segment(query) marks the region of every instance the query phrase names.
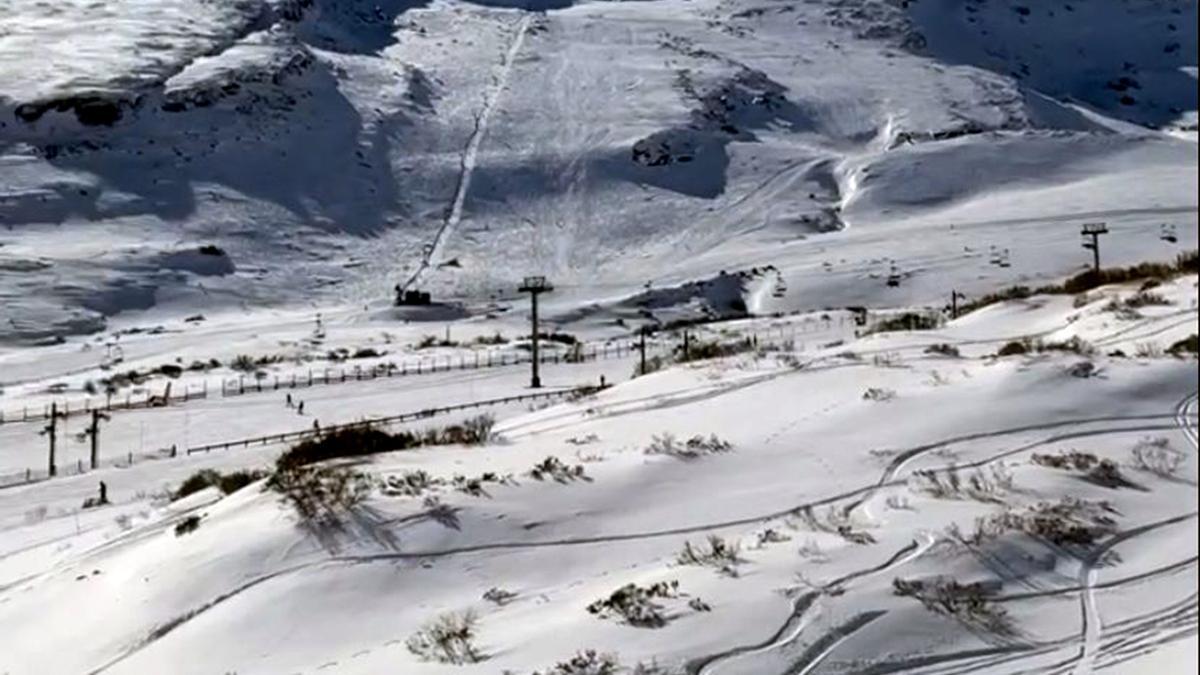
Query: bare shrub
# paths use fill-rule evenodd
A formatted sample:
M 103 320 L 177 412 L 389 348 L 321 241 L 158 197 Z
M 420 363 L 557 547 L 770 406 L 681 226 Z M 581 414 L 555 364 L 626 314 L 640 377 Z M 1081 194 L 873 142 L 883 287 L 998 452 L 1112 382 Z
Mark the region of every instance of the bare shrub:
M 616 675 L 624 670 L 621 666 L 615 654 L 607 653 L 600 653 L 594 650 L 589 649 L 580 652 L 566 661 L 560 662 L 547 671 L 535 671 L 530 675 Z
M 1055 455 L 1034 453 L 1031 457 L 1033 463 L 1043 466 L 1060 469 L 1074 469 L 1080 471 L 1089 470 L 1099 463 L 1099 459 L 1096 455 L 1073 450 L 1069 452 L 1061 452 Z
M 876 543 L 875 538 L 869 532 L 854 529 L 853 525 L 847 512 L 832 505 L 825 510 L 819 513 L 809 506 L 802 507 L 797 513 L 806 526 L 815 531 L 838 535 L 847 541 L 859 545 L 863 545 Z
M 1149 438 L 1138 442 L 1131 451 L 1136 467 L 1161 477 L 1169 477 L 1174 475 L 1186 460 L 1186 456 L 1172 448 L 1168 439 L 1161 437 L 1151 439 Z
M 1137 309 L 1149 306 L 1165 306 L 1173 304 L 1166 297 L 1159 293 L 1144 291 L 1139 292 L 1125 299 L 1123 303 L 1124 306 L 1131 309 Z
M 653 436 L 651 443 L 645 449 L 645 454 L 656 455 L 661 454 L 683 459 L 694 459 L 707 455 L 727 452 L 732 449 L 732 445 L 714 434 L 706 438 L 701 435 L 695 435 L 683 442 L 669 432 Z
M 936 613 L 951 617 L 971 626 L 999 635 L 1007 635 L 1013 633 L 1013 626 L 1005 610 L 991 603 L 992 591 L 980 583 L 963 584 L 951 578 L 939 577 L 925 580 L 915 579 L 908 580 L 898 577 L 893 579 L 893 590 L 896 595 L 916 598 L 927 609 Z
M 1146 341 L 1148 342 L 1139 342 L 1135 347 L 1135 356 L 1139 358 L 1161 358 L 1163 355 L 1162 347 L 1155 342 Z
M 650 628 L 658 628 L 666 625 L 669 620 L 659 600 L 678 597 L 678 580 L 658 582 L 646 587 L 631 583 L 619 588 L 608 597 L 592 602 L 587 608 L 588 612 L 601 618 L 613 616 L 621 618 L 631 626 Z
M 960 357 L 959 349 L 954 345 L 943 343 L 931 345 L 924 350 L 924 353 L 929 354 L 936 354 L 949 357 L 956 358 Z
M 914 510 L 908 499 L 902 495 L 894 494 L 888 496 L 885 501 L 886 506 L 893 510 Z
M 1055 455 L 1045 454 L 1034 454 L 1031 459 L 1036 464 L 1043 466 L 1082 473 L 1082 478 L 1092 483 L 1113 489 L 1125 487 L 1135 488 L 1140 487 L 1123 476 L 1117 463 L 1111 460 L 1098 458 L 1095 454 L 1073 451 Z
M 200 517 L 196 515 L 190 515 L 185 518 L 175 525 L 174 532 L 176 537 L 182 536 L 188 534 L 197 530 L 201 521 Z
M 807 539 L 798 550 L 799 555 L 803 558 L 814 562 L 821 563 L 828 562 L 829 558 L 815 539 Z
M 468 610 L 460 613 L 448 613 L 440 615 L 433 621 L 425 625 L 406 641 L 406 645 L 410 652 L 425 660 L 457 665 L 477 663 L 485 658 L 475 644 L 478 618 L 474 611 Z
M 889 401 L 895 398 L 896 392 L 891 389 L 871 387 L 867 389 L 864 393 L 862 397 L 865 400 L 869 400 L 879 402 Z
M 1013 479 L 1010 471 L 1002 463 L 989 464 L 986 469 L 978 469 L 963 477 L 957 467 L 952 465 L 944 470 L 919 470 L 914 472 L 910 480 L 910 487 L 940 499 L 962 499 L 967 498 L 983 502 L 997 503 L 1002 501 L 1002 496 L 1013 488 Z
M 493 472 L 484 472 L 478 476 L 474 477 L 459 475 L 452 476 L 451 483 L 455 490 L 474 497 L 490 497 L 484 486 L 488 484 L 501 485 L 507 485 L 515 482 L 510 474 L 502 476 Z
M 756 546 L 761 549 L 769 544 L 786 542 L 791 540 L 791 537 L 773 528 L 766 528 L 756 535 Z
M 1105 501 L 1096 502 L 1067 497 L 1057 502 L 1040 502 L 1020 512 L 1008 511 L 977 519 L 974 531 L 970 536 L 960 537 L 965 543 L 977 545 L 987 540 L 996 538 L 1010 531 L 1016 531 L 1040 538 L 1060 546 L 1090 547 L 1097 541 L 1115 531 L 1114 509 Z
M 280 492 L 304 521 L 322 520 L 337 521 L 342 513 L 352 510 L 362 503 L 370 491 L 371 483 L 366 475 L 348 468 L 339 467 L 283 466 L 276 469 L 268 481 L 268 487 Z
M 690 541 L 686 541 L 683 549 L 676 558 L 677 562 L 682 565 L 692 565 L 713 567 L 723 574 L 734 577 L 738 576 L 737 566 L 745 561 L 739 554 L 741 544 L 737 541 L 728 541 L 716 535 L 710 535 L 705 544 L 693 545 Z
M 513 592 L 497 587 L 492 587 L 482 595 L 483 599 L 500 606 L 506 605 L 517 597 L 517 593 Z
M 445 484 L 443 480 L 430 476 L 426 471 L 419 469 L 415 470 L 407 470 L 398 476 L 392 475 L 386 476 L 381 487 L 382 494 L 397 497 L 416 497 L 437 486 Z
M 529 475 L 536 480 L 541 481 L 548 478 L 560 483 L 568 483 L 578 480 L 591 481 L 586 475 L 582 464 L 570 465 L 564 463 L 555 456 L 549 456 L 537 464 L 530 470 Z

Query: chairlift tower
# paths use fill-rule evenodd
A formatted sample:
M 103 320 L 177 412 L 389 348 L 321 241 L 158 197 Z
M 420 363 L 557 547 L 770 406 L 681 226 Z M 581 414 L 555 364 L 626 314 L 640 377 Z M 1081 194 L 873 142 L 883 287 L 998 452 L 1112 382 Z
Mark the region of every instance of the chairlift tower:
M 1091 237 L 1091 241 L 1086 241 L 1081 245 L 1086 249 L 1091 249 L 1093 253 L 1093 269 L 1095 274 L 1099 275 L 1100 269 L 1099 236 L 1109 232 L 1104 222 L 1098 222 L 1096 223 L 1086 223 L 1082 225 L 1081 235 L 1085 237 Z
M 531 313 L 532 365 L 531 388 L 541 388 L 539 373 L 539 339 L 538 316 L 538 296 L 542 293 L 553 291 L 553 287 L 544 276 L 530 276 L 524 278 L 522 284 L 518 290 L 523 293 L 529 293 L 531 297 Z

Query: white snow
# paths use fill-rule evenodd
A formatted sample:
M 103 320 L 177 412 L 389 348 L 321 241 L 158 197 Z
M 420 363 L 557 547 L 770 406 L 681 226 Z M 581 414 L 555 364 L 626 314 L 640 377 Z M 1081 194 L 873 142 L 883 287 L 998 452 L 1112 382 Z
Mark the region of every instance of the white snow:
M 614 656 L 629 673 L 1195 673 L 1197 618 L 1197 360 L 1165 351 L 1197 332 L 1197 275 L 996 303 L 929 330 L 872 333 L 863 329 L 906 312 L 941 317 L 954 291 L 968 301 L 1018 284 L 1034 288 L 1088 269 L 1080 225 L 1104 221 L 1103 265 L 1166 262 L 1197 248 L 1196 3 L 985 0 L 535 0 L 154 0 L 0 0 L 0 629 L 0 673 L 559 673 L 554 666 L 589 648 Z M 556 289 L 541 298 L 544 391 L 613 384 L 595 395 L 456 411 L 407 426 L 414 430 L 494 414 L 496 438 L 481 446 L 438 446 L 372 455 L 348 464 L 374 481 L 366 502 L 326 523 L 306 523 L 263 479 L 227 496 L 212 487 L 172 502 L 171 493 L 198 470 L 270 469 L 288 444 L 262 437 L 528 393 L 529 314 L 520 279 L 545 274 Z M 406 643 L 438 615 L 475 611 L 479 663 L 453 666 L 422 659 Z M 650 629 L 587 610 L 622 587 L 676 580 L 677 592 L 658 601 L 665 625 Z M 940 578 L 978 584 L 983 601 L 954 613 L 898 591 Z M 1030 514 L 1056 504 L 1096 531 L 1092 544 L 1055 543 Z M 639 329 L 647 324 L 650 363 L 690 349 L 739 344 L 739 353 L 673 365 L 637 378 Z M 715 535 L 740 546 L 729 567 L 682 564 L 679 553 Z M 1073 451 L 1113 462 L 1128 484 L 1048 463 Z M 443 482 L 420 497 L 389 496 L 386 483 L 418 469 Z M 729 451 L 674 457 L 664 436 L 725 440 Z M 118 406 L 99 426 L 100 467 L 89 468 L 89 413 L 110 400 Z M 529 471 L 551 455 L 584 475 L 539 481 Z M 56 477 L 49 479 L 45 411 L 69 411 L 57 424 Z M 432 306 L 392 306 L 396 285 L 433 292 Z M 452 479 L 512 475 L 472 496 Z M 1168 476 L 1140 465 L 1147 451 L 1179 464 Z M 170 406 L 119 409 L 170 392 Z M 83 509 L 104 480 L 111 504 Z M 186 448 L 232 441 L 242 445 L 187 455 Z M 516 595 L 502 604 L 483 597 L 497 587 Z M 1014 340 L 1032 352 L 997 357 Z

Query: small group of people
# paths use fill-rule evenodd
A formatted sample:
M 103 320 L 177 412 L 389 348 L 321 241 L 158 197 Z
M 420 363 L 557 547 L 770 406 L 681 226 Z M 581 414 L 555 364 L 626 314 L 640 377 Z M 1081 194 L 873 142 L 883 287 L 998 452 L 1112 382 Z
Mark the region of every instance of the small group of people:
M 286 405 L 289 409 L 295 407 L 299 415 L 304 415 L 304 401 L 299 401 L 298 403 L 294 402 L 291 393 L 286 394 Z

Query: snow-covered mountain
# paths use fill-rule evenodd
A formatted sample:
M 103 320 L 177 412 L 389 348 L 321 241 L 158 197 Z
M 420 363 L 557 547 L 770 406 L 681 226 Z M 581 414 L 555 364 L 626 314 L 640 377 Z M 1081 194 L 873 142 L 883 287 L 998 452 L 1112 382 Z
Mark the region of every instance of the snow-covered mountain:
M 1193 673 L 1197 671 L 1197 200 L 1196 1 L 1188 0 L 0 0 L 0 675 L 139 674 L 795 675 Z M 517 286 L 526 275 L 544 275 L 555 288 L 541 297 L 541 385 L 531 385 L 531 313 Z M 1103 278 L 1085 274 L 1094 253 L 1080 248 L 1081 225 L 1098 223 Z M 433 304 L 392 305 L 395 289 L 432 292 Z
M 871 279 L 895 264 L 912 282 L 885 298 L 919 303 L 944 299 L 938 276 L 986 277 L 980 286 L 1072 270 L 1079 219 L 1113 222 L 1112 255 L 1125 261 L 1172 254 L 1156 237 L 1163 223 L 1176 224 L 1185 245 L 1195 241 L 1196 5 L 1182 1 L 1023 4 L 1006 0 L 759 2 L 370 2 L 351 0 L 232 0 L 99 3 L 6 1 L 0 11 L 0 335 L 24 341 L 99 330 L 117 313 L 152 309 L 167 316 L 242 307 L 387 301 L 395 283 L 411 283 L 444 298 L 475 300 L 510 294 L 521 275 L 543 272 L 557 282 L 564 306 L 616 301 L 643 288 L 709 278 L 721 270 L 775 265 L 790 292 L 771 308 L 815 308 L 870 300 L 884 289 Z M 1013 264 L 1001 275 L 962 255 L 964 246 L 1009 248 Z M 904 251 L 895 242 L 921 238 L 923 251 Z M 1046 239 L 1062 245 L 1052 257 Z

